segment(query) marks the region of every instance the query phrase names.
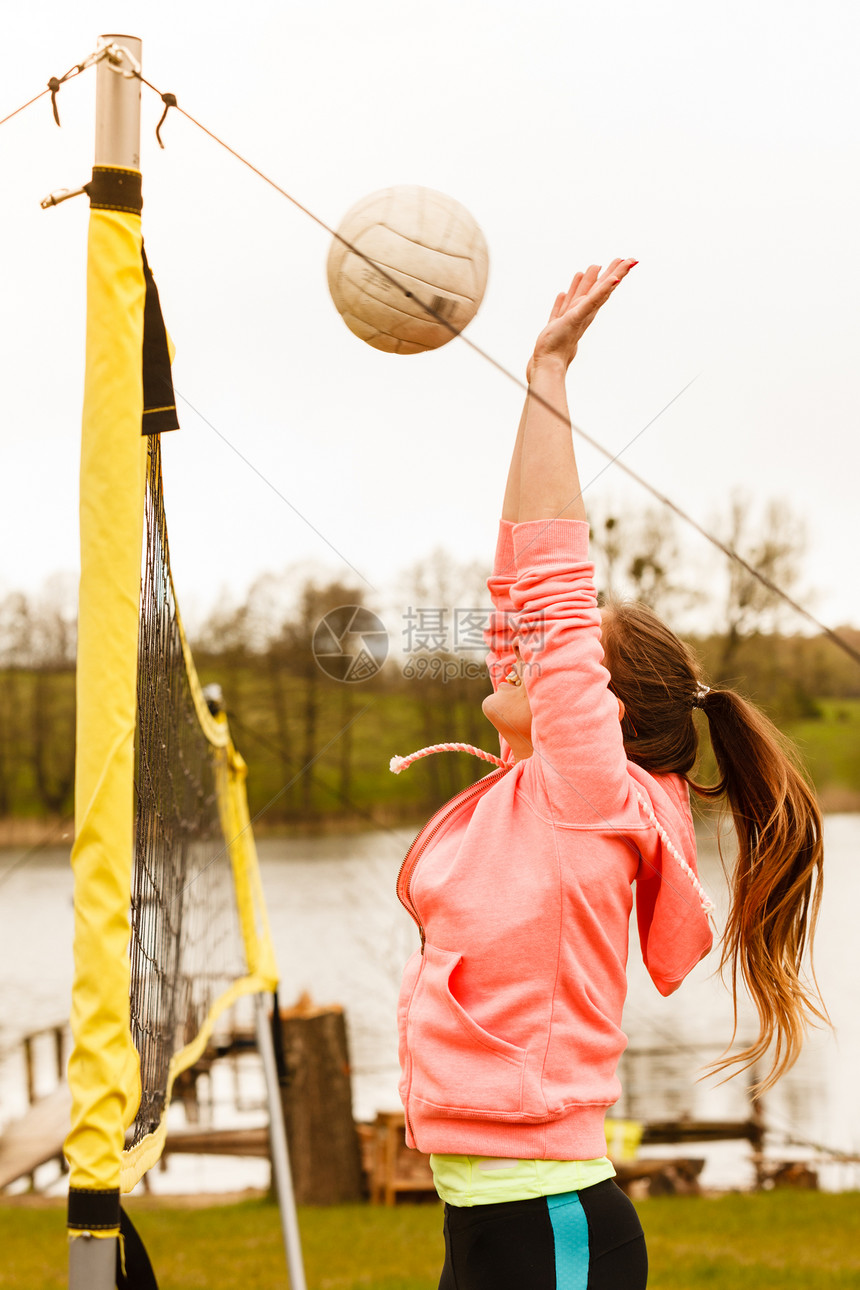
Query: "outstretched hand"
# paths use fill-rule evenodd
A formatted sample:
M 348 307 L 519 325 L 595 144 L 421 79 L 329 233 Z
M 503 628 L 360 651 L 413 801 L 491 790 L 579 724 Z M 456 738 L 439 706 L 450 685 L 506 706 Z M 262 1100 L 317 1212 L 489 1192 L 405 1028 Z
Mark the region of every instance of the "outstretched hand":
M 575 275 L 567 292 L 560 293 L 555 301 L 548 322 L 538 337 L 527 367 L 527 380 L 531 382 L 537 369 L 544 365 L 560 365 L 565 372 L 575 356 L 580 338 L 621 281 L 638 262 L 632 259 L 614 259 L 602 273 L 599 266 L 591 266 L 584 272 Z

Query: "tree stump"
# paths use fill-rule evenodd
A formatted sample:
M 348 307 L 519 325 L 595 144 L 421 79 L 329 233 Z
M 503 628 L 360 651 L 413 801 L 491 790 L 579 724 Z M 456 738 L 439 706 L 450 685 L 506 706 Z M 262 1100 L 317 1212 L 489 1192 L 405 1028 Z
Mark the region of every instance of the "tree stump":
M 304 995 L 295 1007 L 279 1012 L 287 1076 L 282 1096 L 294 1191 L 298 1204 L 327 1205 L 361 1200 L 363 1196 L 363 1177 L 359 1136 L 353 1119 L 348 1045 L 344 1012 L 340 1006 L 316 1007 Z

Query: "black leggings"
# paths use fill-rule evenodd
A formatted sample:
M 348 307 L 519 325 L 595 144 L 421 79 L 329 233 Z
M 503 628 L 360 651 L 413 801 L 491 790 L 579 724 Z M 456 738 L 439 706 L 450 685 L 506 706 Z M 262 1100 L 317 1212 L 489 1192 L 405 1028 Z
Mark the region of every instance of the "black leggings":
M 446 1258 L 438 1290 L 644 1290 L 647 1280 L 647 1256 L 643 1232 L 634 1206 L 611 1179 L 581 1190 L 548 1197 L 462 1208 L 446 1204 L 444 1226 Z

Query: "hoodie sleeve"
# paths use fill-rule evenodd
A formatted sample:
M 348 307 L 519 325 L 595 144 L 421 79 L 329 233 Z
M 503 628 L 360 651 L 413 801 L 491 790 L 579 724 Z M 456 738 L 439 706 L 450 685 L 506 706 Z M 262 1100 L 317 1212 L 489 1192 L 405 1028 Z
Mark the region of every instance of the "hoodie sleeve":
M 588 556 L 588 522 L 558 519 L 517 524 L 512 529 L 518 575 L 510 593 L 517 616 L 517 639 L 523 662 L 523 678 L 532 714 L 533 754 L 523 768 L 557 822 L 599 828 L 617 821 L 631 794 L 617 700 L 608 688 L 609 678 L 603 659 L 594 572 Z
M 514 608 L 511 598 L 511 590 L 516 578 L 516 571 L 513 540 L 513 523 L 501 519 L 492 572 L 487 584 L 492 600 L 492 608 L 484 637 L 488 652 L 486 659 L 494 691 L 513 666 L 515 659 L 513 648 L 514 630 L 513 626 Z
M 708 917 L 710 905 L 698 881 L 695 835 L 686 784 L 677 775 L 653 777 L 632 764 L 630 770 L 640 785 L 640 808 L 651 826 L 640 840 L 640 862 L 636 877 L 636 913 L 643 961 L 657 989 L 665 996 L 674 992 L 690 972 L 712 947 L 713 936 Z
M 640 854 L 636 885 L 637 918 L 644 962 L 658 990 L 670 995 L 711 947 L 712 937 L 707 915 L 708 904 L 697 878 L 695 837 L 686 783 L 676 775 L 654 776 L 626 759 L 616 696 L 608 689 L 610 677 L 604 665 L 593 567 L 588 559 L 588 524 L 582 521 L 552 520 L 515 525 L 513 533 L 518 575 L 510 594 L 517 614 L 517 639 L 524 665 L 523 678 L 532 712 L 533 755 L 523 764 L 522 774 L 555 823 L 621 833 Z

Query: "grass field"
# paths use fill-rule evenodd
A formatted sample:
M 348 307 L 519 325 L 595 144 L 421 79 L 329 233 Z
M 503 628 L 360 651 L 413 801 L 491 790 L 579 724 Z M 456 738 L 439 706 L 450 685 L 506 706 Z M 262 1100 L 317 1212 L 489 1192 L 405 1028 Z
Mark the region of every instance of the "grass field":
M 843 1290 L 860 1287 L 860 1195 L 781 1192 L 713 1198 L 665 1198 L 638 1203 L 648 1242 L 651 1267 L 648 1290 Z M 129 1209 L 150 1253 L 161 1290 L 274 1290 L 287 1285 L 278 1214 L 273 1204 L 254 1200 L 208 1208 L 129 1202 Z M 302 1210 L 299 1215 L 309 1290 L 436 1290 L 441 1260 L 441 1207 L 424 1203 L 390 1209 L 362 1206 Z M 62 1207 L 32 1208 L 11 1204 L 0 1207 L 0 1287 L 59 1290 L 66 1285 L 66 1251 Z
M 785 726 L 786 732 L 797 744 L 814 780 L 825 810 L 857 810 L 860 805 L 860 699 L 823 699 L 818 701 L 822 716 L 817 720 L 798 721 Z

